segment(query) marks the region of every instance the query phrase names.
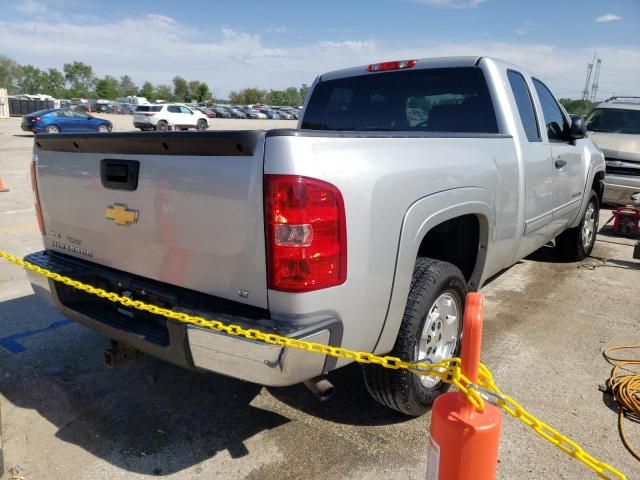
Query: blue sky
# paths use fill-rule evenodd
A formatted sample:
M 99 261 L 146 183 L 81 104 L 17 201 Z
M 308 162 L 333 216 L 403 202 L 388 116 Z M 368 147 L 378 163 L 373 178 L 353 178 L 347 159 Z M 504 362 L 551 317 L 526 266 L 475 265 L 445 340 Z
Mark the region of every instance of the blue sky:
M 154 0 L 126 1 L 36 0 L 2 1 L 4 17 L 0 22 L 0 52 L 22 63 L 61 68 L 63 63 L 78 60 L 91 64 L 98 75 L 128 73 L 138 82 L 169 83 L 175 75 L 207 81 L 218 96 L 225 96 L 229 90 L 250 86 L 277 88 L 311 82 L 317 74 L 328 70 L 389 59 L 468 54 L 497 56 L 521 64 L 544 78 L 559 96 L 579 96 L 584 84 L 585 69 L 596 49 L 603 62 L 599 87 L 604 97 L 611 93 L 640 95 L 640 0 L 578 1 L 441 0 L 295 1 L 190 0 L 186 2 Z

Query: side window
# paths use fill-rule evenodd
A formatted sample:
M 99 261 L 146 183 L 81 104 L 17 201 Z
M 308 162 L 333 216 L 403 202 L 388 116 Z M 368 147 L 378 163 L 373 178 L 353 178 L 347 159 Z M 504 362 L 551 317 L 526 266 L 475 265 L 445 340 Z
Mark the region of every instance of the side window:
M 529 142 L 535 142 L 541 140 L 539 128 L 536 117 L 535 110 L 529 89 L 523 76 L 519 73 L 512 70 L 508 70 L 507 74 L 510 85 L 514 95 L 517 107 L 522 124 Z
M 180 107 L 178 106 L 174 106 L 172 105 L 167 107 L 168 112 L 173 113 L 180 113 Z
M 183 106 L 180 106 L 180 109 L 181 113 L 186 114 L 190 114 L 194 113 L 188 108 Z
M 532 79 L 541 103 L 547 131 L 547 134 L 550 141 L 566 141 L 564 137 L 564 133 L 569 127 L 567 121 L 564 116 L 554 97 L 546 86 L 541 82 L 535 79 Z

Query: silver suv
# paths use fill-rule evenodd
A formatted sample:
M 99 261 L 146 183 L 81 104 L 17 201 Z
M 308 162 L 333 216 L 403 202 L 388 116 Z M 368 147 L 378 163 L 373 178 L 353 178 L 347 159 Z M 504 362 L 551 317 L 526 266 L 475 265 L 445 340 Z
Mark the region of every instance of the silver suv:
M 631 203 L 631 195 L 640 191 L 640 97 L 613 97 L 598 105 L 589 115 L 586 120 L 589 136 L 605 155 L 606 166 L 605 187 L 603 201 L 605 203 L 626 205 Z

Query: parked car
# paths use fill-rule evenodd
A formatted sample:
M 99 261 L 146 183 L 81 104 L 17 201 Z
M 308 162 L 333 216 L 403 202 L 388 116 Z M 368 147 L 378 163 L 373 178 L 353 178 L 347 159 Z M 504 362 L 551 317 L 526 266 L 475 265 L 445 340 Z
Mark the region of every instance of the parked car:
M 266 109 L 262 109 L 258 110 L 259 113 L 263 113 L 268 119 L 280 119 L 279 113 L 273 110 L 264 108 Z
M 223 118 L 232 118 L 232 116 L 230 112 L 226 109 L 218 106 L 219 107 L 213 107 L 212 109 L 216 114 L 218 117 Z
M 203 107 L 199 107 L 196 109 L 205 115 L 209 118 L 216 118 L 217 116 L 216 112 L 213 110 L 209 108 Z
M 180 104 L 163 104 L 159 105 L 140 105 L 136 108 L 133 119 L 134 127 L 144 131 L 145 130 L 167 131 L 171 128 L 178 130 L 187 130 L 191 128 L 201 131 L 207 130 L 208 126 L 208 117 L 204 114 Z
M 241 119 L 245 119 L 247 118 L 247 114 L 243 111 L 236 107 L 232 107 L 227 109 L 233 118 Z
M 50 109 L 39 111 L 23 116 L 21 126 L 22 130 L 35 133 L 48 133 L 52 134 L 63 133 L 96 132 L 104 133 L 112 131 L 113 125 L 109 120 L 98 118 L 80 111 L 69 109 Z
M 285 110 L 278 110 L 277 112 L 280 118 L 280 119 L 289 120 L 293 120 L 294 118 L 294 116 L 289 112 Z
M 186 142 L 174 135 L 128 134 L 126 140 L 74 136 L 75 149 L 46 137 L 34 144 L 34 185 L 46 251 L 26 256 L 29 262 L 73 278 L 79 276 L 105 289 L 169 309 L 323 344 L 414 361 L 438 362 L 459 355 L 466 292 L 478 289 L 494 275 L 554 239 L 559 256 L 572 260 L 583 259 L 594 248 L 605 167 L 603 155 L 586 135 L 584 122 L 569 120 L 546 85 L 521 67 L 488 57 L 452 57 L 371 64 L 323 74 L 314 83 L 298 129 L 227 131 L 214 135 L 194 134 Z M 233 336 L 121 306 L 70 288 L 53 288 L 38 274 L 30 273 L 36 292 L 48 289 L 65 316 L 114 339 L 114 346 L 139 350 L 188 368 L 216 372 L 265 385 L 284 386 L 314 379 L 351 362 Z M 410 415 L 423 415 L 435 398 L 449 387 L 438 378 L 368 365 L 362 368 L 366 387 L 377 402 Z M 86 187 L 91 182 L 103 183 L 100 192 Z M 409 109 L 410 104 L 424 112 L 416 117 Z
M 587 116 L 586 123 L 590 138 L 604 153 L 606 166 L 605 185 L 603 201 L 610 204 L 621 205 L 632 204 L 631 195 L 640 191 L 640 97 L 613 97 L 600 104 Z

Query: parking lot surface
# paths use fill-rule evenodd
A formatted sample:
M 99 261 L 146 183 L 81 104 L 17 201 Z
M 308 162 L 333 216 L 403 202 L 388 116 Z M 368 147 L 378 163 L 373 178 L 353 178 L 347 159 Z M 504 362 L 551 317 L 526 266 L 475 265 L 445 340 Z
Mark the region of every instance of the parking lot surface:
M 412 420 L 379 406 L 367 395 L 358 366 L 349 366 L 330 375 L 337 390 L 331 401 L 320 403 L 303 387 L 267 388 L 217 375 L 190 372 L 150 358 L 112 370 L 102 366 L 101 354 L 109 340 L 63 317 L 33 294 L 24 271 L 0 259 L 0 399 L 6 466 L 25 479 L 139 479 L 159 476 L 168 479 L 290 479 L 323 477 L 339 479 L 425 479 L 429 415 Z M 592 257 L 577 263 L 562 263 L 548 246 L 500 274 L 481 290 L 486 298 L 483 362 L 490 367 L 499 386 L 543 420 L 578 442 L 591 454 L 621 470 L 629 479 L 640 478 L 640 466 L 625 450 L 617 434 L 617 411 L 597 387 L 607 379 L 610 368 L 600 354 L 607 346 L 640 342 L 640 262 L 632 259 L 632 240 L 600 233 Z M 33 137 L 19 130 L 20 118 L 0 120 L 0 176 L 11 192 L 0 193 L 0 248 L 18 256 L 43 248 L 36 222 L 28 171 Z M 596 478 L 585 466 L 557 450 L 512 418 L 504 417 L 497 479 L 575 479 Z M 291 121 L 212 119 L 211 129 L 287 128 L 296 125 Z M 131 116 L 108 116 L 118 132 L 131 130 Z M 640 425 L 626 422 L 630 443 L 640 446 Z M 601 225 L 610 217 L 610 211 L 601 211 Z

